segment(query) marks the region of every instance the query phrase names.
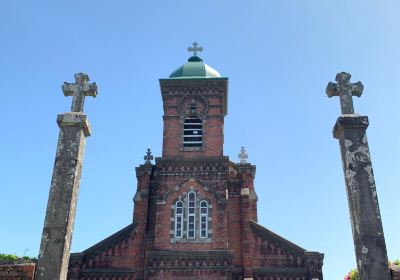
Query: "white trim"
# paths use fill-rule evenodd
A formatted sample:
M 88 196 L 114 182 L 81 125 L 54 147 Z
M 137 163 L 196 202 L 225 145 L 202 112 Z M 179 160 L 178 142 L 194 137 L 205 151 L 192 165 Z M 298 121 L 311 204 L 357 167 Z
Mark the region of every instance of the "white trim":
M 201 202 L 200 200 L 199 215 L 199 238 L 203 239 L 208 237 L 208 203 L 206 200 L 202 200 Z M 202 218 L 204 217 L 206 221 L 205 222 L 205 230 L 204 228 L 206 235 L 204 236 L 202 236 L 203 229 L 202 226 Z M 202 213 L 202 209 L 205 207 L 202 207 L 203 202 L 204 203 L 206 204 L 205 206 L 206 212 L 204 213 Z
M 187 196 L 187 231 L 186 231 L 188 240 L 189 239 L 194 239 L 196 236 L 196 194 L 194 191 L 190 191 Z M 190 224 L 190 218 L 193 217 L 193 236 L 189 236 L 190 231 L 189 228 Z M 194 199 L 192 202 L 190 199 L 190 195 L 192 194 L 194 195 Z M 190 207 L 190 203 L 193 202 L 193 207 Z M 192 208 L 193 208 L 193 213 L 190 213 Z
M 184 207 L 184 203 L 180 200 L 178 200 L 175 204 L 174 216 L 175 220 L 174 225 L 174 237 L 177 238 L 182 238 L 183 236 L 183 225 Z M 179 235 L 177 234 L 178 218 L 180 218 L 180 233 Z M 182 209 L 181 213 L 178 214 L 177 212 L 180 207 L 181 211 Z M 179 207 L 176 205 L 181 202 L 181 206 Z

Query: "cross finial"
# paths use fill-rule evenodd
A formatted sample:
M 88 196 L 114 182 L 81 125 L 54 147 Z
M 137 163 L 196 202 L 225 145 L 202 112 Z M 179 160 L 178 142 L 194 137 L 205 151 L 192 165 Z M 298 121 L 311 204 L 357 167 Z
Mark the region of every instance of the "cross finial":
M 239 154 L 238 155 L 238 156 L 240 160 L 240 164 L 245 164 L 247 163 L 248 155 L 246 151 L 244 146 L 242 146 Z
M 152 161 L 154 157 L 153 156 L 151 153 L 150 147 L 149 149 L 148 147 L 145 157 L 144 155 L 145 164 L 151 164 L 151 159 Z
M 352 96 L 361 97 L 363 90 L 363 84 L 359 81 L 356 83 L 350 83 L 351 74 L 349 73 L 342 72 L 337 74 L 335 79 L 337 84 L 329 82 L 326 89 L 326 93 L 328 97 L 336 96 L 340 96 L 340 101 L 342 114 L 354 114 L 354 110 Z
M 84 102 L 85 96 L 90 96 L 97 97 L 97 87 L 96 83 L 88 83 L 89 79 L 88 75 L 84 73 L 78 73 L 74 75 L 75 83 L 71 83 L 63 82 L 62 89 L 65 96 L 73 96 L 71 108 L 71 112 L 83 112 Z
M 198 48 L 198 44 L 197 42 L 193 42 L 192 46 L 194 47 L 189 47 L 186 49 L 190 52 L 193 52 L 193 56 L 197 56 L 197 52 L 199 51 L 199 52 L 203 51 L 203 49 L 200 45 Z

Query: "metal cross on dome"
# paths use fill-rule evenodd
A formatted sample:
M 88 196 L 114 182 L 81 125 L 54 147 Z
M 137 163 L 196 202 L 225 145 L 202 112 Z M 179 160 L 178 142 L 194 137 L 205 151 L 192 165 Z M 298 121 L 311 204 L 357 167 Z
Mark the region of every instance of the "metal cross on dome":
M 190 52 L 193 52 L 193 55 L 196 56 L 197 56 L 197 52 L 199 51 L 199 52 L 203 51 L 203 47 L 199 46 L 197 42 L 193 42 L 192 46 L 194 47 L 189 47 L 186 49 Z

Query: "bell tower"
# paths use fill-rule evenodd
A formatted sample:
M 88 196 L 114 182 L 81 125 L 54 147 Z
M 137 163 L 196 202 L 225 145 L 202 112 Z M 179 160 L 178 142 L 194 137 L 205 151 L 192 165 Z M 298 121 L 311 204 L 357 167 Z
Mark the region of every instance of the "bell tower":
M 167 78 L 159 80 L 163 103 L 163 144 L 161 157 L 153 157 L 149 148 L 144 158 L 144 163 L 136 167 L 137 186 L 134 198 L 133 220 L 131 224 L 81 253 L 71 255 L 69 280 L 84 280 L 112 278 L 135 280 L 182 280 L 195 279 L 199 280 L 272 279 L 322 279 L 322 254 L 305 250 L 265 228 L 257 223 L 257 196 L 254 185 L 256 166 L 249 163 L 246 150 L 243 146 L 239 155 L 240 162 L 235 162 L 223 153 L 224 135 L 224 119 L 227 113 L 227 97 L 228 79 L 203 62 L 197 53 L 203 49 L 195 42 L 188 50 L 194 52 L 187 62 L 176 70 Z
M 187 63 L 183 65 L 176 70 L 166 79 L 160 79 L 160 84 L 163 102 L 164 113 L 163 118 L 164 125 L 163 134 L 163 144 L 162 157 L 219 157 L 223 156 L 223 148 L 224 136 L 223 132 L 224 122 L 224 118 L 227 113 L 227 92 L 228 78 L 223 77 L 215 70 L 203 62 L 201 58 L 197 56 L 197 51 L 203 50 L 195 43 L 187 49 L 194 52 L 193 56 L 189 58 Z

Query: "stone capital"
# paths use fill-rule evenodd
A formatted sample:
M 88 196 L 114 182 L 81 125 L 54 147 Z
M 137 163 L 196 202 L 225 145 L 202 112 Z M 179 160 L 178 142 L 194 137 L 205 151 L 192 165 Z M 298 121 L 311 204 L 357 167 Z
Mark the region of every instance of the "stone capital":
M 340 139 L 343 135 L 344 130 L 349 129 L 356 129 L 360 128 L 365 129 L 367 128 L 369 124 L 368 117 L 366 116 L 362 116 L 355 114 L 344 114 L 339 117 L 338 118 L 332 132 L 333 132 L 333 137 L 337 139 Z
M 82 128 L 84 132 L 86 137 L 90 136 L 91 134 L 91 128 L 87 115 L 83 113 L 79 112 L 67 112 L 69 113 L 59 114 L 57 117 L 57 123 L 60 128 L 65 127 L 69 127 L 73 126 Z
M 245 174 L 250 175 L 254 178 L 255 178 L 256 172 L 256 166 L 249 163 L 246 163 L 242 164 L 237 164 L 237 168 L 239 173 L 241 174 Z
M 139 165 L 139 166 L 135 168 L 137 178 L 139 178 L 146 174 L 150 176 L 152 172 L 153 168 L 154 165 L 150 163 L 151 164 L 145 164 Z

